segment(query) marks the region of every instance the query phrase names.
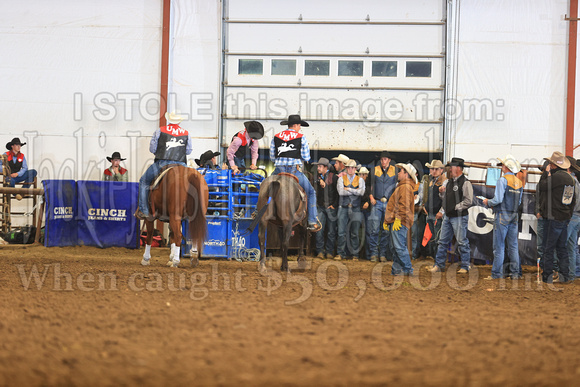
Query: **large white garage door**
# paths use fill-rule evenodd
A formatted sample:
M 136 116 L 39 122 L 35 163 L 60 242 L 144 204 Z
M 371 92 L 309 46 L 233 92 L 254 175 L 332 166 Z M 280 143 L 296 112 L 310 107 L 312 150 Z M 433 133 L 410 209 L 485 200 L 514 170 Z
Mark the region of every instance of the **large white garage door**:
M 321 0 L 279 1 L 265 0 L 226 0 L 224 4 L 224 50 L 222 143 L 227 144 L 235 133 L 243 128 L 243 122 L 252 119 L 262 121 L 267 133 L 260 147 L 267 148 L 272 135 L 282 129 L 278 122 L 291 114 L 298 113 L 311 124 L 304 131 L 313 149 L 326 150 L 336 149 L 364 151 L 437 152 L 442 150 L 443 121 L 440 106 L 444 96 L 445 74 L 445 0 L 408 1 L 392 0 L 336 0 L 331 2 Z

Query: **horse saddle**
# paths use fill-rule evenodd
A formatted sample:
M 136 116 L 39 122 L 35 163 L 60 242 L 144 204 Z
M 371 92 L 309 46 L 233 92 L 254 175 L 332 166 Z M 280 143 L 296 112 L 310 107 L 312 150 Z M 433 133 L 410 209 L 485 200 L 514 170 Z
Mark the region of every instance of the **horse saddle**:
M 306 200 L 306 194 L 304 189 L 299 183 L 299 182 L 298 178 L 294 175 L 290 173 L 285 172 L 282 172 L 278 173 L 278 176 L 284 176 L 288 178 L 292 178 L 293 179 L 298 183 L 301 200 L 303 202 L 307 201 Z
M 160 172 L 150 185 L 150 191 L 154 190 L 158 186 L 162 179 L 169 171 L 171 169 L 178 166 L 180 164 L 168 164 L 170 165 L 163 166 L 160 171 Z

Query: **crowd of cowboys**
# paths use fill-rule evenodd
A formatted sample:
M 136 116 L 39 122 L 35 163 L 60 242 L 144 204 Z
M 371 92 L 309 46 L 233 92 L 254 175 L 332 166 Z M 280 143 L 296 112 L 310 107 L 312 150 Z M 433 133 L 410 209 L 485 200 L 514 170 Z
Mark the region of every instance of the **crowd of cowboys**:
M 310 162 L 310 147 L 300 128 L 310 126 L 297 115 L 290 115 L 281 125 L 287 127 L 274 136 L 270 143 L 270 159 L 275 165 L 274 175 L 283 172 L 296 176 L 307 197 L 308 229 L 316 234 L 316 249 L 318 258 L 332 258 L 336 260 L 365 258 L 373 262 L 392 260 L 392 275 L 413 275 L 412 259 L 423 255 L 435 259 L 428 271 L 439 272 L 445 269 L 448 248 L 455 237 L 460 258 L 459 274 L 467 274 L 470 269 L 470 248 L 467 236 L 468 212 L 474 201 L 473 187 L 463 172 L 465 164 L 463 159 L 454 157 L 446 166 L 438 159 L 425 164 L 430 174 L 423 177 L 412 163 L 396 163 L 389 151 L 383 151 L 378 162 L 369 169 L 341 154 L 331 160 L 321 158 L 313 164 L 317 167 L 310 180 L 302 171 L 302 164 Z M 541 177 L 536 186 L 536 205 L 538 253 L 543 271 L 542 281 L 568 283 L 580 275 L 580 256 L 577 243 L 580 230 L 580 183 L 580 161 L 556 151 L 543 164 Z M 513 156 L 500 159 L 502 174 L 496 184 L 493 198 L 483 200 L 484 205 L 493 208 L 495 214 L 493 243 L 494 259 L 490 279 L 506 278 L 519 279 L 522 275 L 518 249 L 518 209 L 522 201 L 525 174 L 521 174 L 521 165 Z M 178 113 L 166 113 L 167 125 L 156 130 L 150 142 L 150 150 L 156 159 L 139 181 L 139 207 L 135 214 L 138 219 L 153 219 L 148 203 L 149 185 L 164 165 L 185 164 L 192 149 L 190 133 L 179 125 L 183 118 Z M 264 134 L 263 125 L 256 121 L 244 122 L 244 129 L 234 136 L 227 151 L 227 162 L 220 168 L 230 168 L 235 175 L 245 168 L 245 158 L 249 151 L 251 158 L 250 170 L 257 169 L 258 141 Z M 26 144 L 15 138 L 6 145 L 7 151 L 3 157 L 11 169 L 7 184 L 30 183 L 36 176 L 36 170 L 29 170 L 21 147 Z M 128 172 L 118 164 L 123 160 L 118 151 L 108 158 L 112 165 L 103 174 L 103 180 L 128 181 Z M 195 160 L 203 168 L 219 168 L 216 157 L 220 153 L 209 150 Z M 411 254 L 408 248 L 408 233 L 412 241 Z

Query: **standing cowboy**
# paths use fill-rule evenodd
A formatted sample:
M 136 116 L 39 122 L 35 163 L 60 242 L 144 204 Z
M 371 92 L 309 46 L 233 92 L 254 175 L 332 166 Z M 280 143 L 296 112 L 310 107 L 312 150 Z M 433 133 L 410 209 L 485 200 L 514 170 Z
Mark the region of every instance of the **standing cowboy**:
M 385 213 L 384 222 L 390 228 L 394 254 L 391 275 L 412 275 L 413 271 L 407 243 L 408 230 L 411 229 L 414 221 L 414 189 L 418 181 L 416 176 L 417 172 L 414 166 L 409 163 L 406 164 L 400 163 L 395 165 L 400 168 L 397 175 L 398 179 L 398 183 L 395 190 L 389 199 Z
M 380 163 L 370 171 L 371 193 L 369 197 L 372 206 L 369 220 L 370 236 L 368 242 L 372 261 L 376 261 L 379 256 L 381 262 L 385 262 L 388 253 L 392 253 L 390 231 L 383 229 L 382 225 L 388 200 L 394 191 L 397 184 L 397 174 L 395 166 L 391 165 L 392 156 L 386 151 L 382 151 L 380 157 Z
M 254 170 L 257 169 L 257 165 L 259 145 L 258 140 L 262 138 L 264 134 L 264 129 L 262 124 L 256 121 L 248 121 L 244 123 L 245 129 L 239 132 L 233 137 L 226 154 L 229 166 L 233 171 L 234 175 L 245 169 L 245 158 L 247 153 L 248 145 L 251 153 L 251 162 L 250 169 Z
M 186 166 L 186 156 L 192 152 L 192 145 L 190 135 L 188 131 L 180 127 L 179 124 L 183 119 L 178 113 L 173 112 L 164 114 L 168 124 L 156 130 L 152 137 L 149 150 L 155 155 L 154 163 L 148 168 L 139 181 L 139 207 L 135 215 L 139 219 L 153 219 L 149 212 L 149 205 L 148 200 L 149 186 L 164 166 L 171 164 L 176 164 Z
M 329 159 L 321 157 L 318 162 L 313 164 L 317 166 L 317 172 L 314 185 L 316 193 L 318 206 L 317 209 L 318 217 L 322 227 L 321 232 L 316 233 L 316 243 L 317 257 L 323 259 L 327 256 L 332 257 L 335 247 L 337 228 L 338 195 L 337 188 L 337 183 L 338 177 L 334 173 L 329 171 Z M 325 227 L 327 231 L 326 250 L 325 245 L 324 231 Z
M 291 173 L 297 177 L 300 185 L 305 191 L 307 196 L 308 218 L 308 230 L 315 232 L 320 230 L 321 226 L 317 218 L 317 208 L 316 193 L 310 182 L 300 169 L 303 161 L 308 162 L 311 158 L 308 142 L 301 132 L 301 126 L 309 127 L 309 124 L 301 119 L 300 115 L 290 115 L 287 120 L 281 122 L 280 125 L 288 125 L 287 129 L 275 135 L 270 144 L 270 158 L 274 163 L 276 168 L 272 174 L 277 174 L 281 172 Z
M 347 255 L 347 249 L 352 254 L 353 260 L 358 260 L 359 252 L 359 230 L 363 220 L 363 216 L 361 212 L 361 200 L 365 190 L 365 181 L 356 174 L 356 162 L 350 159 L 346 164 L 346 173 L 338 179 L 337 186 L 337 191 L 339 195 L 337 255 L 334 260 L 343 260 Z
M 448 246 L 451 242 L 454 235 L 457 241 L 461 260 L 459 274 L 467 274 L 470 268 L 470 250 L 469 241 L 467 237 L 468 217 L 468 210 L 471 206 L 473 202 L 473 188 L 471 182 L 463 175 L 464 161 L 462 158 L 453 157 L 449 164 L 450 168 L 450 177 L 439 189 L 441 195 L 444 214 L 438 248 L 435 258 L 434 265 L 427 269 L 433 273 L 444 271 Z
M 434 258 L 436 253 L 441 227 L 443 215 L 442 208 L 442 200 L 439 194 L 439 189 L 445 181 L 446 177 L 443 173 L 445 165 L 440 160 L 434 159 L 429 163 L 424 164 L 430 169 L 427 189 L 423 191 L 424 195 L 424 201 L 423 210 L 426 215 L 426 222 L 432 234 L 432 236 L 428 242 L 427 246 L 427 256 Z
M 29 170 L 27 164 L 26 159 L 23 153 L 21 153 L 21 146 L 26 145 L 26 143 L 22 143 L 19 138 L 14 138 L 6 144 L 6 149 L 9 151 L 5 153 L 8 167 L 9 167 L 11 173 L 7 180 L 7 186 L 12 187 L 17 183 L 32 183 L 37 175 L 37 171 L 33 169 Z M 0 167 L 2 164 L 2 160 L 0 160 Z
M 490 277 L 485 279 L 495 279 L 504 278 L 504 268 L 505 248 L 507 242 L 510 268 L 510 275 L 512 279 L 518 279 L 520 276 L 520 262 L 518 244 L 518 208 L 522 201 L 523 185 L 521 181 L 514 175 L 519 172 L 521 168 L 519 163 L 512 155 L 508 155 L 503 159 L 497 159 L 502 163 L 502 175 L 497 182 L 493 199 L 484 199 L 483 204 L 493 208 L 495 213 L 493 240 L 493 247 L 494 259 Z
M 120 152 L 114 152 L 111 157 L 106 157 L 109 162 L 111 162 L 111 166 L 104 170 L 102 181 L 117 181 L 128 182 L 128 170 L 120 166 L 120 162 L 126 160 L 125 158 L 121 158 Z

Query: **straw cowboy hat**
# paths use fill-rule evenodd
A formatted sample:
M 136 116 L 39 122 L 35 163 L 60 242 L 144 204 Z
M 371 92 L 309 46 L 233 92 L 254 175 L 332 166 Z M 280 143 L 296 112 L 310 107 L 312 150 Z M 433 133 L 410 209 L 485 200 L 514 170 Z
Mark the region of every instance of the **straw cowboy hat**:
M 430 169 L 440 168 L 444 168 L 445 167 L 443 163 L 440 160 L 434 159 L 430 162 L 432 163 L 426 163 L 425 166 Z
M 26 143 L 22 143 L 19 138 L 15 137 L 17 138 L 13 138 L 12 141 L 11 141 L 6 144 L 6 148 L 7 150 L 11 150 L 13 145 L 22 145 L 20 146 L 26 145 Z
M 350 160 L 348 157 L 343 154 L 340 154 L 336 157 L 332 158 L 333 161 L 339 161 L 345 164 Z
M 113 152 L 112 156 L 110 157 L 106 157 L 106 159 L 110 162 L 115 159 L 118 159 L 122 161 L 126 160 L 126 158 L 121 158 L 121 156 L 119 152 Z
M 261 139 L 264 135 L 264 128 L 262 124 L 257 121 L 246 121 L 248 122 L 244 122 L 244 125 L 248 134 L 251 139 L 257 140 Z
M 565 157 L 563 153 L 556 151 L 548 158 L 544 158 L 544 160 L 546 160 L 560 168 L 564 169 L 568 169 L 571 165 L 569 160 Z
M 300 124 L 301 126 L 308 127 L 309 125 L 307 122 L 302 120 L 300 116 L 301 115 L 295 114 L 297 115 L 290 115 L 287 120 L 282 121 L 281 120 L 280 125 L 286 125 L 290 127 L 296 124 Z
M 357 164 L 355 160 L 351 159 L 349 160 L 345 163 L 345 167 L 355 167 L 356 169 Z
M 369 170 L 365 167 L 363 165 L 363 168 L 362 166 L 358 172 L 360 174 L 369 174 Z
M 499 157 L 497 158 L 501 163 L 501 164 L 506 166 L 511 172 L 515 174 L 521 170 L 521 165 L 515 158 L 515 157 L 510 154 L 506 155 L 504 159 L 503 159 Z
M 183 121 L 184 117 L 179 114 L 178 112 L 174 111 L 170 112 L 172 113 L 165 112 L 165 117 L 168 123 L 173 124 L 178 124 Z
M 207 161 L 212 159 L 212 158 L 220 155 L 220 152 L 213 152 L 212 150 L 208 150 L 201 155 L 199 159 L 194 159 L 195 162 L 201 167 L 205 166 L 204 165 Z
M 402 163 L 398 163 L 394 166 L 401 168 L 405 170 L 413 180 L 416 184 L 418 182 L 416 174 L 417 174 L 417 172 L 415 168 L 412 164 L 408 163 L 406 164 Z

